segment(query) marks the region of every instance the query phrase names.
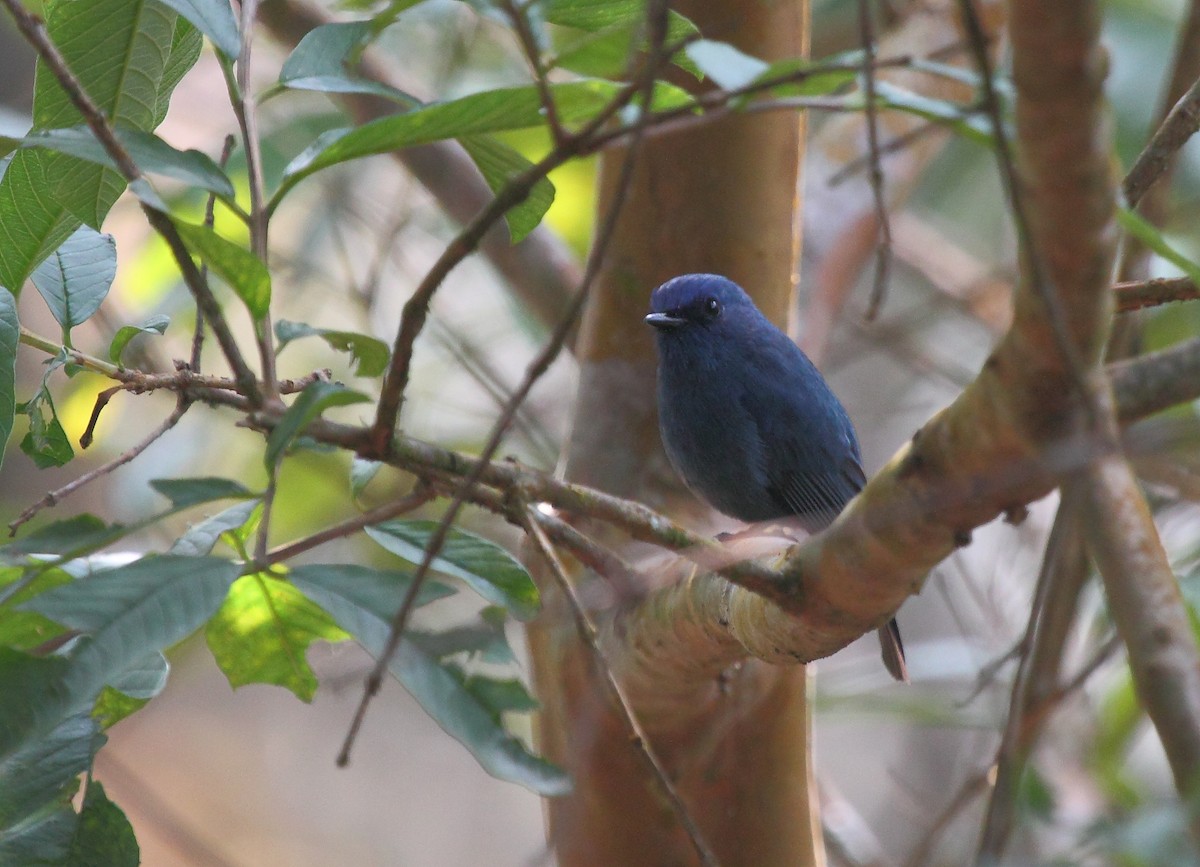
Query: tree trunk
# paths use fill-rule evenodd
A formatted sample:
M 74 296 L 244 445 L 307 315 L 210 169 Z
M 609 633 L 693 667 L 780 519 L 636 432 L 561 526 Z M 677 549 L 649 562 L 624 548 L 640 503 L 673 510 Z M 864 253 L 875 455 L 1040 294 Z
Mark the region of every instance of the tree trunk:
M 655 407 L 656 360 L 650 329 L 642 323 L 652 288 L 682 272 L 719 272 L 743 285 L 769 317 L 783 325 L 792 306 L 803 119 L 784 113 L 734 118 L 647 139 L 640 149 L 620 219 L 583 323 L 579 344 L 580 386 L 566 465 L 566 477 L 676 514 L 703 515 L 666 463 L 659 440 Z M 664 700 L 639 715 L 691 814 L 722 865 L 765 867 L 824 863 L 811 780 L 810 721 L 805 667 L 773 667 L 753 660 L 730 672 L 719 684 L 706 676 L 680 682 L 680 668 L 662 672 Z M 573 774 L 575 792 L 548 804 L 550 835 L 560 866 L 697 864 L 695 849 L 635 751 L 627 726 L 609 701 L 562 600 L 546 586 L 544 613 L 530 631 L 534 673 L 543 707 L 539 720 L 540 748 Z M 726 40 L 763 59 L 799 56 L 807 49 L 808 1 L 728 4 L 693 0 L 675 6 L 712 38 Z M 602 216 L 621 198 L 617 180 L 625 152 L 611 152 L 601 160 L 599 211 Z M 603 590 L 592 583 L 583 595 L 594 600 Z

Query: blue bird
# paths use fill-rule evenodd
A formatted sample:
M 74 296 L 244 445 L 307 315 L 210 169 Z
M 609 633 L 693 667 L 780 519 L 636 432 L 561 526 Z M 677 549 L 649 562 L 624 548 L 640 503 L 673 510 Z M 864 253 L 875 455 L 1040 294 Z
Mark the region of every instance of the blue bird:
M 659 354 L 658 391 L 661 436 L 670 462 L 689 488 L 718 511 L 747 523 L 792 518 L 810 533 L 826 528 L 866 483 L 856 432 L 845 410 L 811 360 L 759 311 L 747 294 L 731 280 L 712 274 L 687 274 L 669 280 L 654 290 L 646 322 L 655 328 Z M 893 619 L 878 631 L 885 665 L 895 680 L 908 681 L 905 658 L 897 622 Z

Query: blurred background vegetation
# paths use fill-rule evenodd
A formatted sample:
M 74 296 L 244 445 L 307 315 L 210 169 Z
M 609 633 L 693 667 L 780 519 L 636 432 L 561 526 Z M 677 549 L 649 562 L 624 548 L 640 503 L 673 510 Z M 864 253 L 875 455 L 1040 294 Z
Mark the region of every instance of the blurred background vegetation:
M 274 686 L 229 687 L 198 636 L 172 652 L 173 674 L 164 696 L 114 729 L 96 771 L 136 828 L 145 865 L 446 865 L 546 863 L 540 804 L 530 792 L 491 779 L 393 683 L 373 710 L 350 769 L 332 764 L 369 659 L 349 646 L 315 648 L 311 658 L 323 684 L 311 709 Z M 817 764 L 829 821 L 846 840 L 839 857 L 858 864 L 962 864 L 974 850 L 988 771 L 1007 709 L 1013 663 L 998 665 L 1022 634 L 1053 508 L 1042 502 L 1020 526 L 993 524 L 944 564 L 901 613 L 914 685 L 887 683 L 872 645 L 860 644 L 817 665 Z M 1016 246 L 989 149 L 952 138 L 922 172 L 909 198 L 894 209 L 895 265 L 883 313 L 866 323 L 870 268 L 855 283 L 819 362 L 858 426 L 870 471 L 973 377 L 1006 319 Z M 1011 856 L 1016 864 L 1184 864 L 1181 824 L 1162 752 L 1134 697 L 1127 669 L 1118 651 L 1062 703 L 1046 730 L 1023 788 L 1021 823 Z M 285 318 L 390 337 L 405 298 L 457 228 L 428 193 L 385 156 L 326 171 L 291 197 L 272 223 L 272 255 Z M 474 452 L 546 331 L 478 255 L 455 271 L 435 299 L 401 423 L 409 434 Z M 509 30 L 462 2 L 431 0 L 410 11 L 378 43 L 405 89 L 428 101 L 529 79 L 526 64 Z M 56 517 L 84 510 L 129 523 L 155 507 L 148 479 L 210 473 L 263 483 L 259 435 L 230 429 L 214 411 L 195 411 L 137 461 L 70 499 Z M 99 352 L 118 326 L 160 313 L 173 317 L 165 337 L 140 337 L 135 351 L 163 360 L 186 356 L 192 304 L 164 247 L 126 196 L 105 225 L 118 238 L 119 274 L 100 314 L 75 331 L 76 345 Z M 1105 32 L 1112 59 L 1108 88 L 1121 161 L 1127 167 L 1147 137 L 1185 5 L 1174 0 L 1115 0 L 1106 5 Z M 169 395 L 119 395 L 104 411 L 92 447 L 69 468 L 41 471 L 12 447 L 0 473 L 0 517 L 6 523 L 45 492 L 132 445 L 174 406 Z M 354 508 L 345 489 L 348 455 L 313 451 L 285 465 L 274 519 L 280 540 L 316 530 Z M 233 126 L 218 65 L 208 53 L 181 84 L 160 135 L 175 146 L 215 153 Z M 566 433 L 574 387 L 572 362 L 565 356 L 536 388 L 502 452 L 553 470 Z M 264 103 L 260 120 L 267 173 L 278 173 L 318 132 L 346 123 L 336 103 L 322 94 L 287 92 Z M 1200 603 L 1200 538 L 1195 477 L 1155 478 L 1151 454 L 1145 462 L 1161 529 L 1192 604 Z M 580 260 L 588 247 L 594 215 L 594 160 L 579 160 L 550 175 L 558 193 L 546 223 Z M 29 123 L 33 56 L 4 17 L 0 22 L 0 133 L 21 134 Z M 1200 164 L 1195 146 L 1184 149 L 1170 199 L 1166 235 L 1179 250 L 1200 259 Z M 814 2 L 813 57 L 857 45 L 857 4 L 847 0 Z M 1145 349 L 1155 349 L 1200 331 L 1200 304 L 1162 307 L 1138 318 Z M 805 222 L 817 248 L 827 202 L 867 189 L 862 171 L 833 186 L 815 159 L 808 169 Z M 62 424 L 76 443 L 105 381 L 83 372 L 56 394 Z M 1064 671 L 1078 671 L 1113 632 L 1094 583 Z M 352 366 L 316 341 L 301 339 L 280 356 L 284 378 L 332 365 L 335 378 L 354 384 Z M 267 87 L 290 49 L 262 33 L 254 63 Z M 57 330 L 35 293 L 24 294 L 21 320 L 40 334 Z M 808 323 L 818 251 L 806 253 L 800 293 L 802 336 Z M 338 542 L 336 556 L 385 564 L 381 551 L 358 538 Z M 42 374 L 32 353 L 22 353 L 17 400 L 33 394 Z M 512 545 L 511 528 L 473 511 L 466 525 Z M 506 139 L 532 159 L 549 149 L 547 136 L 522 132 Z M 166 523 L 130 544 L 160 548 L 185 527 Z M 465 602 L 422 614 L 448 621 L 473 615 Z M 398 484 L 387 469 L 367 489 L 367 502 Z M 941 11 L 893 1 L 894 20 Z M 244 191 L 246 174 L 235 155 L 229 173 Z M 808 134 L 821 137 L 824 118 L 812 117 Z M 1173 274 L 1171 265 L 1155 260 L 1155 274 Z M 187 204 L 199 219 L 204 203 L 199 197 Z

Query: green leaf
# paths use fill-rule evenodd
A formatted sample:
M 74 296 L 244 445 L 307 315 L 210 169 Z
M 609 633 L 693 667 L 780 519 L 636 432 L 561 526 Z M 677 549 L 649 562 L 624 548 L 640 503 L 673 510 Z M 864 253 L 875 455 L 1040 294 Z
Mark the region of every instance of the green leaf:
M 175 10 L 208 37 L 217 49 L 229 59 L 235 59 L 240 55 L 241 39 L 238 27 L 231 8 L 227 0 L 159 0 Z
M 194 252 L 226 282 L 243 301 L 256 321 L 266 316 L 271 301 L 271 278 L 266 266 L 252 252 L 222 237 L 205 225 L 191 224 L 175 219 L 174 224 L 187 245 Z
M 15 419 L 15 372 L 17 348 L 19 341 L 20 328 L 15 297 L 4 287 L 0 285 L 0 465 Z
M 287 688 L 303 701 L 310 703 L 317 689 L 317 680 L 306 659 L 307 648 L 315 641 L 341 642 L 349 639 L 349 635 L 336 626 L 329 616 L 292 584 L 260 573 L 244 576 L 234 583 L 226 600 L 206 628 L 206 639 L 216 661 L 234 688 L 251 683 L 267 683 Z
M 84 322 L 96 311 L 107 294 L 115 277 L 117 264 L 115 242 L 111 235 L 102 234 L 89 227 L 81 226 L 52 254 L 35 269 L 32 275 L 32 281 L 63 329 L 67 331 Z
M 154 652 L 118 676 L 113 682 L 102 689 L 91 714 L 105 730 L 138 710 L 165 688 L 169 672 L 169 664 L 162 652 Z
M 197 61 L 203 48 L 203 38 L 199 30 L 182 17 L 177 17 L 170 48 L 159 87 L 159 97 L 151 129 L 157 128 L 165 118 L 169 109 L 171 95 L 178 84 Z
M 174 511 L 219 499 L 242 499 L 258 496 L 236 481 L 219 477 L 193 477 L 173 479 L 155 479 L 150 482 L 151 487 L 171 501 Z
M 0 557 L 11 560 L 30 555 L 77 555 L 107 545 L 129 532 L 129 528 L 119 524 L 109 525 L 94 515 L 80 514 L 39 528 L 21 539 L 0 547 Z
M 69 803 L 79 787 L 79 775 L 89 768 L 96 750 L 104 741 L 95 721 L 84 712 L 66 719 L 44 737 L 33 740 L 0 761 L 0 864 L 16 865 L 58 863 L 65 857 L 76 825 L 76 816 Z M 8 684 L 6 660 L 0 658 L 0 683 Z
M 765 61 L 747 54 L 727 43 L 708 40 L 698 40 L 688 45 L 685 49 L 687 55 L 705 75 L 723 89 L 734 90 L 745 86 L 761 76 L 770 67 Z
M 65 659 L 37 659 L 24 663 L 24 673 L 13 691 L 5 690 L 6 702 L 0 705 L 0 756 L 57 725 L 65 717 L 91 707 L 103 687 L 116 681 L 152 653 L 163 650 L 190 634 L 216 612 L 239 571 L 235 563 L 206 557 L 174 557 L 170 555 L 144 558 L 52 589 L 35 597 L 21 607 L 37 612 L 65 626 L 89 633 L 76 642 Z M 54 663 L 55 671 L 36 669 L 35 663 Z
M 490 189 L 496 194 L 517 177 L 532 167 L 531 163 L 510 147 L 492 138 L 484 136 L 465 136 L 459 141 L 480 170 Z M 556 189 L 548 179 L 540 178 L 523 201 L 506 212 L 505 219 L 509 229 L 511 243 L 518 243 L 537 227 L 553 203 Z
M 315 28 L 307 33 L 285 61 L 281 70 L 279 80 L 282 85 L 294 89 L 336 93 L 355 93 L 376 95 L 411 107 L 421 104 L 414 97 L 388 85 L 363 77 L 352 70 L 348 62 L 376 36 L 379 28 L 372 20 L 330 23 Z
M 30 573 L 23 567 L 0 567 L 0 646 L 29 651 L 62 634 L 64 629 L 43 616 L 32 612 L 14 610 L 14 607 L 51 588 L 72 580 L 69 574 L 60 569 L 48 568 Z
M 538 88 L 531 85 L 484 91 L 445 102 L 431 104 L 409 111 L 376 120 L 338 136 L 317 154 L 299 156 L 285 172 L 285 183 L 290 185 L 320 169 L 349 160 L 445 139 L 541 126 L 545 124 Z M 621 87 L 616 82 L 589 80 L 550 85 L 561 122 L 571 124 L 591 118 L 616 95 Z
M 120 328 L 115 335 L 109 347 L 108 354 L 110 361 L 118 364 L 125 348 L 133 338 L 140 334 L 163 334 L 170 323 L 170 317 L 159 314 L 151 317 L 140 325 L 127 325 Z
M 30 424 L 29 430 L 20 443 L 21 450 L 31 458 L 39 469 L 62 466 L 74 458 L 74 452 L 67 436 L 58 419 L 50 392 L 44 385 L 28 402 L 18 406 L 18 411 L 27 414 Z
M 466 531 L 452 527 L 439 554 L 431 563 L 432 569 L 462 579 L 487 601 L 508 608 L 518 619 L 527 620 L 536 615 L 539 603 L 538 591 L 529 574 L 508 552 L 494 543 Z M 415 565 L 422 563 L 428 541 L 437 530 L 438 522 L 419 520 L 392 520 L 365 529 L 368 535 L 388 551 Z
M 492 712 L 494 718 L 498 721 L 504 712 L 531 712 L 539 707 L 538 703 L 530 694 L 522 682 L 516 679 L 501 679 L 478 675 L 468 675 L 460 672 L 465 688 Z
M 990 147 L 993 143 L 992 125 L 990 119 L 954 102 L 925 96 L 905 89 L 890 82 L 880 79 L 874 83 L 879 108 L 899 110 L 943 124 L 965 138 Z
M 278 339 L 278 351 L 282 351 L 287 344 L 296 339 L 311 336 L 321 337 L 332 349 L 349 353 L 355 362 L 355 375 L 363 377 L 378 377 L 385 371 L 390 357 L 390 352 L 386 343 L 373 337 L 354 332 L 340 330 L 316 328 L 306 324 L 287 320 L 279 320 L 275 326 L 275 332 Z
M 804 71 L 806 75 L 793 81 L 773 86 L 769 92 L 775 96 L 807 96 L 828 95 L 855 82 L 860 74 L 863 60 L 863 52 L 858 50 L 837 53 L 816 61 L 804 58 L 789 58 L 774 62 L 757 77 L 757 82 L 773 80 Z
M 549 65 L 573 70 L 583 74 L 617 79 L 623 75 L 634 51 L 644 52 L 648 47 L 645 30 L 646 6 L 644 0 L 552 0 L 541 5 L 544 20 L 555 25 L 586 31 L 590 39 L 569 40 Z M 689 19 L 672 10 L 668 14 L 666 41 L 668 45 L 699 35 L 699 31 Z M 677 53 L 672 62 L 699 78 L 701 73 L 684 53 Z
M 75 834 L 64 867 L 94 867 L 99 864 L 108 867 L 137 867 L 140 863 L 140 852 L 132 827 L 123 812 L 107 798 L 101 785 L 96 779 L 88 783 L 83 806 L 79 816 Z
M 394 570 L 382 570 L 350 564 L 308 564 L 292 568 L 289 573 L 289 581 L 306 595 L 321 604 L 316 595 L 332 593 L 340 598 L 390 621 L 398 609 L 411 581 L 411 573 Z M 454 595 L 454 589 L 435 581 L 426 581 L 421 586 L 416 601 L 418 607 Z M 339 622 L 342 628 L 354 635 L 354 631 Z
M 146 173 L 167 176 L 212 193 L 231 201 L 236 196 L 232 183 L 221 168 L 208 155 L 193 149 L 179 151 L 152 133 L 130 128 L 118 127 L 115 131 L 118 138 L 140 170 Z M 87 126 L 50 129 L 28 134 L 22 141 L 22 147 L 38 148 L 69 155 L 81 160 L 101 166 L 115 167 L 115 163 Z
M 520 784 L 539 794 L 549 796 L 565 794 L 571 783 L 564 772 L 533 754 L 498 722 L 492 710 L 467 689 L 457 672 L 440 664 L 411 641 L 402 640 L 399 649 L 389 662 L 389 670 L 442 728 L 467 748 L 487 772 L 496 778 Z M 364 583 L 311 575 L 307 566 L 291 572 L 292 581 L 326 611 L 369 652 L 378 657 L 386 644 L 391 620 L 399 606 L 404 587 L 365 589 Z
M 158 3 L 143 0 L 92 0 L 48 4 L 46 22 L 49 35 L 89 96 L 114 124 L 146 130 L 159 123 L 173 89 L 189 65 L 186 40 L 178 37 L 177 16 Z M 124 180 L 114 171 L 64 155 L 35 151 L 17 152 L 0 183 L 0 284 L 18 294 L 34 267 L 85 222 L 97 229 L 124 186 Z M 33 112 L 35 130 L 74 127 L 83 119 L 41 59 L 37 64 Z
M 350 390 L 339 384 L 321 381 L 308 385 L 286 412 L 268 438 L 265 454 L 265 464 L 269 473 L 273 473 L 286 448 L 306 426 L 328 408 L 362 403 L 370 400 L 364 395 Z
M 1200 265 L 1184 255 L 1167 242 L 1160 230 L 1154 226 L 1134 211 L 1126 207 L 1119 207 L 1117 213 L 1118 223 L 1123 229 L 1162 258 L 1181 270 L 1191 281 L 1200 283 Z
M 254 499 L 238 503 L 213 516 L 206 519 L 188 529 L 172 546 L 169 553 L 184 556 L 202 556 L 210 553 L 217 541 L 223 534 L 245 526 L 254 517 L 256 510 L 261 509 L 261 500 Z

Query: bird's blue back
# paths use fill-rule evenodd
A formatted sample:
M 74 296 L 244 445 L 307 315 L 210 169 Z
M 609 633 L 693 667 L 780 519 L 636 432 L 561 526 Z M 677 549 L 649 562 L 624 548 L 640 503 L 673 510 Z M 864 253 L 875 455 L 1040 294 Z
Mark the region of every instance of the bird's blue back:
M 809 531 L 826 527 L 865 483 L 857 438 L 845 410 L 810 360 L 787 336 L 767 320 L 737 284 L 716 275 L 686 275 L 662 285 L 653 295 L 651 311 L 687 321 L 679 327 L 661 328 L 657 336 L 660 353 L 659 395 L 660 425 L 669 458 L 688 486 L 720 511 L 745 521 L 761 521 L 795 515 Z M 711 316 L 706 307 L 715 301 L 721 310 Z

